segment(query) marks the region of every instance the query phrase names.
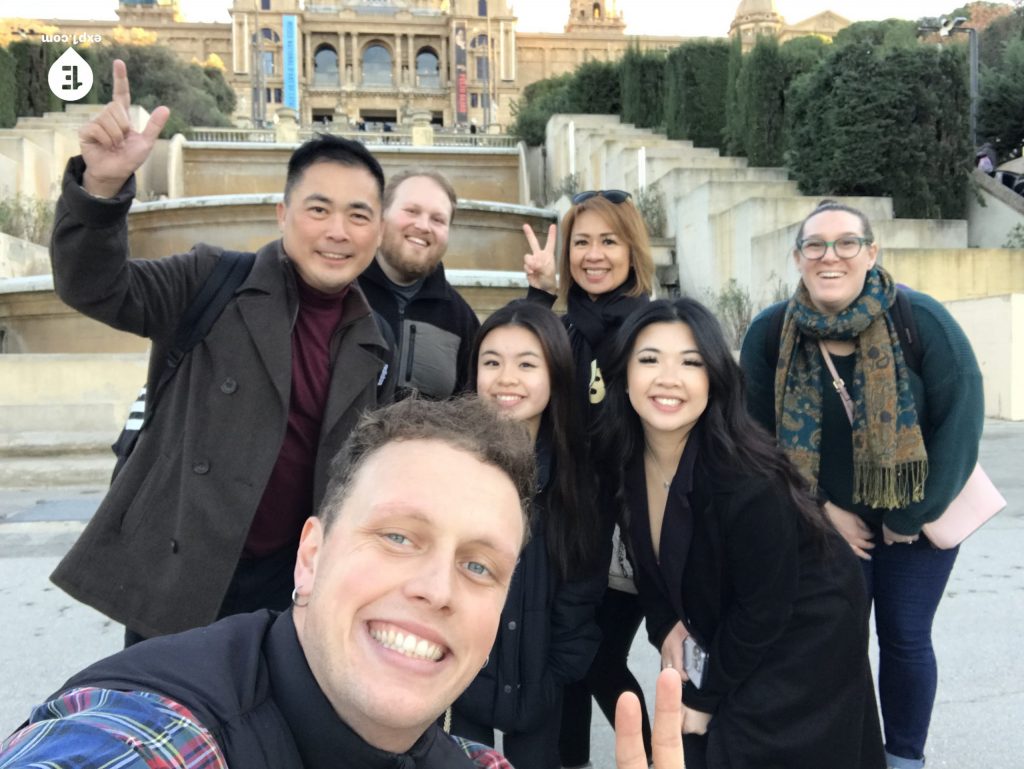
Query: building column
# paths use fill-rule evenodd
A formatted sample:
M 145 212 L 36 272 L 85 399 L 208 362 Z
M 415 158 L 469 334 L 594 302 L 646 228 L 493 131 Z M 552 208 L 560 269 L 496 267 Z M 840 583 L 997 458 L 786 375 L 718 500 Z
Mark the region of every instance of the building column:
M 395 33 L 394 38 L 393 71 L 393 83 L 395 88 L 402 86 L 401 71 L 401 64 L 402 60 L 401 51 L 401 33 Z
M 304 53 L 305 65 L 305 84 L 308 88 L 314 84 L 315 76 L 313 52 L 313 45 L 309 34 L 303 34 Z
M 339 73 L 338 72 L 339 81 L 339 85 L 343 87 L 348 84 L 347 74 L 346 59 L 345 32 L 339 32 L 337 36 L 338 40 L 337 48 Z
M 451 62 L 449 62 L 448 43 L 448 36 L 442 35 L 440 42 L 440 59 L 439 64 L 440 70 L 439 75 L 440 83 L 443 88 L 448 88 L 450 85 L 450 79 L 449 74 L 451 70 Z
M 361 83 L 361 63 L 358 37 L 358 33 L 353 31 L 351 34 L 352 38 L 353 75 L 353 83 L 358 87 Z
M 409 47 L 409 84 L 415 88 L 416 86 L 416 33 L 411 32 L 406 37 L 406 43 Z

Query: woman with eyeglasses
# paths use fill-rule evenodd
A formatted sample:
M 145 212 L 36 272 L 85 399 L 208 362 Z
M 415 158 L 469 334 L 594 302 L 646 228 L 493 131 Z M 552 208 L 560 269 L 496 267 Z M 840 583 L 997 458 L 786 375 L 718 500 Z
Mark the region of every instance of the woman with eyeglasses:
M 524 256 L 524 268 L 529 285 L 528 299 L 552 306 L 559 296 L 568 306 L 563 321 L 569 333 L 575 369 L 575 393 L 586 408 L 588 433 L 594 430 L 605 394 L 602 370 L 607 366 L 615 332 L 630 312 L 648 303 L 653 289 L 654 265 L 645 224 L 629 193 L 621 190 L 598 190 L 579 193 L 561 223 L 563 237 L 556 277 L 556 227 L 551 225 L 543 248 L 529 225 L 523 227 L 531 251 Z M 594 525 L 600 527 L 606 566 L 610 559 L 609 587 L 596 613 L 603 640 L 585 681 L 567 686 L 563 700 L 560 752 L 563 767 L 586 767 L 590 758 L 591 695 L 611 723 L 617 698 L 624 691 L 634 691 L 643 703 L 643 691 L 627 665 L 628 652 L 643 616 L 632 581 L 632 570 L 616 526 L 620 517 L 614 488 L 598 489 L 599 509 L 594 511 Z M 649 758 L 652 752 L 648 715 L 642 714 L 644 744 Z M 600 480 L 607 477 L 591 456 L 585 460 Z
M 888 766 L 911 769 L 924 766 L 924 748 L 937 685 L 937 668 L 931 637 L 933 619 L 958 552 L 935 549 L 921 534 L 922 525 L 939 517 L 963 487 L 975 466 L 983 422 L 982 376 L 967 337 L 946 309 L 931 296 L 897 287 L 889 274 L 876 264 L 879 248 L 865 214 L 836 201 L 823 201 L 800 225 L 793 254 L 801 279 L 792 298 L 761 313 L 752 323 L 741 348 L 750 413 L 776 435 L 784 451 L 814 488 L 832 522 L 861 561 L 869 597 L 873 600 L 879 649 L 878 681 Z

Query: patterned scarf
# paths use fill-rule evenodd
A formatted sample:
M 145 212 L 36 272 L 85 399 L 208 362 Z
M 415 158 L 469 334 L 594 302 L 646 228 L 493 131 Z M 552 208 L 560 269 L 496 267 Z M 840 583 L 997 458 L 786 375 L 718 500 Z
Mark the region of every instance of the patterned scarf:
M 802 280 L 785 311 L 775 382 L 775 409 L 779 444 L 815 489 L 820 463 L 822 404 L 821 378 L 823 362 L 817 346 L 817 339 L 850 340 L 857 344 L 853 383 L 846 383 L 855 405 L 852 432 L 854 468 L 853 502 L 884 509 L 902 508 L 923 498 L 928 461 L 908 379 L 908 371 L 893 323 L 887 312 L 895 300 L 896 287 L 889 273 L 877 266 L 868 273 L 861 296 L 836 315 L 823 315 L 814 307 Z

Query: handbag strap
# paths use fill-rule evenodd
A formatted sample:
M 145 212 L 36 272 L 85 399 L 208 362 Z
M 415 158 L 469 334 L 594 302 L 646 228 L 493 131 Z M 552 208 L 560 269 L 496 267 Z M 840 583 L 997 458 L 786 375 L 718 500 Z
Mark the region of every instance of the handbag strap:
M 853 401 L 847 389 L 846 389 L 844 380 L 839 376 L 831 356 L 826 346 L 823 341 L 819 339 L 818 344 L 827 367 L 832 378 L 832 383 L 841 400 L 847 415 L 849 421 L 852 427 L 854 420 L 854 406 Z

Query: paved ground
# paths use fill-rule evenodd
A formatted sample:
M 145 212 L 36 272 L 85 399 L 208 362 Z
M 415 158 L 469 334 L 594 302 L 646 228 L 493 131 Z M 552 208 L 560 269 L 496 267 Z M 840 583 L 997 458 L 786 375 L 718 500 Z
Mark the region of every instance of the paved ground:
M 964 545 L 936 621 L 935 636 L 940 666 L 940 683 L 927 754 L 929 768 L 963 769 L 1024 766 L 1020 725 L 1024 719 L 1024 655 L 1020 654 L 1024 625 L 1024 423 L 988 422 L 982 446 L 982 462 L 1011 504 L 1008 509 Z M 66 488 L 57 490 L 0 490 L 0 600 L 5 620 L 0 626 L 0 675 L 6 695 L 0 703 L 0 733 L 6 734 L 25 718 L 29 708 L 85 664 L 120 648 L 122 630 L 103 616 L 75 602 L 48 582 L 47 576 L 95 508 L 103 489 Z M 602 717 L 595 719 L 593 759 L 597 769 L 613 769 L 612 734 Z M 633 669 L 648 688 L 657 674 L 657 656 L 641 636 L 632 650 Z

